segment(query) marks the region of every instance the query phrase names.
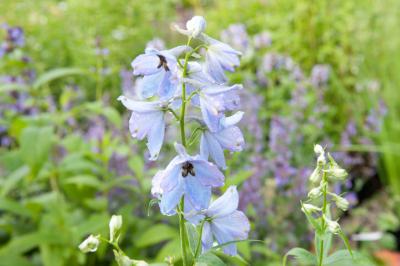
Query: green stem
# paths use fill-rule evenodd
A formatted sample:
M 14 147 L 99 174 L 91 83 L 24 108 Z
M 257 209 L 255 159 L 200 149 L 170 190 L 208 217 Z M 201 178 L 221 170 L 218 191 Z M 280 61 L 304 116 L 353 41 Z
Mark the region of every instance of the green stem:
M 325 233 L 325 228 L 326 226 L 325 221 L 327 206 L 327 177 L 325 172 L 323 172 L 323 178 L 322 176 L 323 184 L 323 200 L 322 215 L 323 213 L 321 224 L 321 228 L 324 235 Z M 319 258 L 319 266 L 322 266 L 324 250 L 324 243 L 322 238 L 321 244 Z
M 195 258 L 197 258 L 199 254 L 201 249 L 200 250 L 201 245 L 202 233 L 204 225 L 204 224 L 206 220 L 204 219 L 201 223 L 200 228 L 199 237 L 195 252 Z
M 188 259 L 187 242 L 187 236 L 186 232 L 184 214 L 183 216 L 184 208 L 184 197 L 183 195 L 180 201 L 178 217 L 179 217 L 179 227 L 180 233 L 181 247 L 183 266 L 189 265 Z M 183 146 L 186 147 L 185 119 L 186 105 L 186 85 L 184 82 L 182 85 L 182 101 L 181 110 L 179 118 L 180 118 L 179 122 L 180 126 L 181 140 Z M 187 72 L 188 60 L 191 53 L 187 52 L 185 56 L 182 76 L 185 77 L 187 76 Z M 189 38 L 187 44 L 189 47 L 192 38 Z

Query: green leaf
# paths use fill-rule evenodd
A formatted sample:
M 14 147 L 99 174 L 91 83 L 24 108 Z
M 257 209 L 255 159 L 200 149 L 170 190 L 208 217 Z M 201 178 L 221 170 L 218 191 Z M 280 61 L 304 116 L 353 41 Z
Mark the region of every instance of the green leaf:
M 341 231 L 340 230 L 339 235 L 342 239 L 347 249 L 351 256 L 352 254 L 353 256 L 353 253 L 348 239 L 345 234 Z
M 224 187 L 226 187 L 226 188 L 232 185 L 239 185 L 249 178 L 252 175 L 253 171 L 247 170 L 242 170 L 230 178 L 226 180 L 226 183 Z
M 186 221 L 185 226 L 187 231 L 188 241 L 189 239 L 189 244 L 192 254 L 195 255 L 196 249 L 199 239 L 199 235 L 196 229 L 196 226 L 192 225 L 194 224 L 188 223 Z
M 293 248 L 287 252 L 283 259 L 283 266 L 286 266 L 286 264 L 288 256 L 293 256 L 297 262 L 298 261 L 301 265 L 315 265 L 317 264 L 317 260 L 315 256 L 315 255 L 304 249 L 300 248 Z
M 33 266 L 36 264 L 34 264 L 26 258 L 19 256 L 7 254 L 1 254 L 0 257 L 0 266 L 8 266 L 12 265 L 25 266 Z
M 38 77 L 38 78 L 34 83 L 32 88 L 37 89 L 46 84 L 56 79 L 57 79 L 68 76 L 75 75 L 87 75 L 88 73 L 86 70 L 78 68 L 60 68 L 52 70 L 51 70 L 45 73 Z
M 368 258 L 363 255 L 359 253 L 354 252 L 353 256 L 347 251 L 349 250 L 340 250 L 335 252 L 328 257 L 324 260 L 324 266 L 341 266 L 345 265 L 360 266 L 374 266 L 375 264 L 371 262 Z
M 19 168 L 11 173 L 10 175 L 5 178 L 4 182 L 2 182 L 0 196 L 4 197 L 5 196 L 13 189 L 14 189 L 17 184 L 29 173 L 30 169 L 27 165 L 24 165 Z
M 323 236 L 319 233 L 316 232 L 315 235 L 315 247 L 317 252 L 315 253 L 320 254 L 321 242 L 323 242 L 323 248 L 324 246 L 323 254 L 323 258 L 326 258 L 327 256 L 332 243 L 332 233 L 328 232 L 326 232 Z
M 63 184 L 72 184 L 77 186 L 78 187 L 88 186 L 91 187 L 101 190 L 101 189 L 103 186 L 102 182 L 100 182 L 96 176 L 88 175 L 78 175 L 76 176 L 70 177 L 63 181 Z
M 157 225 L 151 226 L 151 227 L 140 235 L 135 241 L 135 245 L 140 248 L 152 245 L 159 243 L 163 241 L 170 240 L 174 238 L 178 238 L 178 233 L 175 229 L 170 226 L 163 224 L 159 224 Z
M 28 91 L 29 89 L 29 87 L 28 86 L 24 84 L 13 83 L 9 83 L 7 84 L 0 84 L 0 93 L 6 93 L 12 91 Z
M 217 256 L 211 252 L 208 252 L 203 254 L 196 259 L 195 266 L 225 266 L 226 264 Z
M 21 157 L 25 163 L 29 165 L 34 173 L 37 173 L 48 159 L 52 146 L 54 137 L 53 132 L 53 128 L 49 126 L 44 127 L 28 127 L 24 129 L 21 133 L 19 140 L 20 144 L 20 153 Z
M 303 203 L 301 201 L 302 210 L 306 216 L 308 221 L 309 221 L 311 225 L 315 228 L 316 232 L 320 234 L 322 231 L 321 226 L 319 222 L 320 218 L 315 218 L 303 207 Z
M 4 198 L 0 198 L 0 210 L 5 211 L 7 211 L 11 213 L 16 214 L 21 216 L 30 217 L 32 216 L 32 213 L 24 206 L 18 202 L 13 200 Z

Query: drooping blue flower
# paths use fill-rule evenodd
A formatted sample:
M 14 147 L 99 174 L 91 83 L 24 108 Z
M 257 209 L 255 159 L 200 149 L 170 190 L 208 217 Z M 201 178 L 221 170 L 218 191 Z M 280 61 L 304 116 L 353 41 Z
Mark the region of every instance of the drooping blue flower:
M 160 208 L 162 213 L 166 215 L 171 215 L 175 214 L 175 209 L 179 202 L 182 196 L 185 196 L 185 200 L 189 202 L 194 209 L 199 210 L 207 208 L 211 197 L 211 187 L 221 187 L 224 183 L 224 176 L 219 170 L 217 166 L 205 160 L 200 155 L 192 156 L 188 155 L 184 147 L 179 144 L 175 144 L 175 148 L 178 154 L 169 164 L 165 170 L 160 171 L 153 177 L 152 184 L 152 194 L 160 199 Z
M 138 101 L 131 100 L 124 96 L 121 96 L 117 99 L 128 109 L 132 111 L 132 114 L 129 121 L 129 129 L 131 133 L 132 137 L 141 140 L 147 137 L 147 146 L 150 153 L 150 160 L 155 160 L 157 159 L 163 143 L 165 131 L 164 111 L 166 107 L 166 103 L 159 101 L 148 102 Z
M 189 49 L 187 46 L 178 46 L 178 47 L 168 50 L 159 51 L 152 48 L 146 48 L 145 53 L 136 57 L 131 64 L 133 68 L 133 75 L 140 75 L 144 76 L 140 86 L 142 86 L 140 89 L 143 98 L 148 98 L 158 94 L 162 100 L 168 99 L 173 96 L 179 83 L 178 75 L 177 56 Z
M 240 98 L 237 92 L 243 88 L 241 84 L 236 84 L 231 86 L 218 85 L 214 85 L 208 86 L 200 90 L 199 95 L 200 107 L 203 119 L 206 124 L 211 131 L 214 132 L 218 131 L 219 127 L 219 121 L 224 115 L 225 111 L 232 111 L 237 109 L 240 103 Z
M 192 223 L 196 224 L 205 219 L 202 232 L 202 242 L 203 252 L 209 250 L 213 245 L 215 239 L 220 245 L 229 242 L 237 240 L 243 240 L 247 239 L 250 228 L 250 224 L 248 219 L 243 212 L 237 210 L 239 202 L 239 196 L 235 186 L 230 186 L 224 194 L 213 202 L 210 205 L 207 209 L 199 212 L 194 211 L 188 203 L 185 209 L 185 218 Z M 237 254 L 236 244 L 232 243 L 223 247 L 223 251 L 227 254 L 232 256 Z
M 205 39 L 208 44 L 206 54 L 205 68 L 207 73 L 218 83 L 223 83 L 227 81 L 224 71 L 234 72 L 235 67 L 240 65 L 239 57 L 242 53 L 236 50 L 235 50 L 230 46 L 222 42 L 218 41 L 203 34 Z
M 229 117 L 224 117 L 220 119 L 219 131 L 214 132 L 207 130 L 203 131 L 201 138 L 200 145 L 200 153 L 206 160 L 210 156 L 215 162 L 218 166 L 226 170 L 226 164 L 224 154 L 224 149 L 228 150 L 232 152 L 242 151 L 245 143 L 243 135 L 239 127 L 235 126 L 241 119 L 244 113 L 242 112 L 238 112 L 233 115 Z

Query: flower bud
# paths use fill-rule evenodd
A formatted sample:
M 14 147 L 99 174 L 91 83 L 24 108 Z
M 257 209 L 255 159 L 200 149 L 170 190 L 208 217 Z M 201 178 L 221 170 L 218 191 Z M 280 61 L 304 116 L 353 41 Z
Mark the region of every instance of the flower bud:
M 317 166 L 310 176 L 309 178 L 312 183 L 316 183 L 320 180 L 321 174 L 320 167 Z
M 334 200 L 335 202 L 337 207 L 344 211 L 348 210 L 349 206 L 349 202 L 344 198 L 340 196 L 336 195 L 334 196 Z
M 110 233 L 110 241 L 113 242 L 117 240 L 119 233 L 120 230 L 122 226 L 122 216 L 120 215 L 112 215 L 109 225 Z
M 314 152 L 318 155 L 324 154 L 324 150 L 321 145 L 317 144 L 315 145 L 314 146 Z
M 318 166 L 322 166 L 326 164 L 326 159 L 324 154 L 323 153 L 319 155 L 317 159 L 317 164 Z
M 205 19 L 201 16 L 194 16 L 193 18 L 188 21 L 187 20 L 186 27 L 189 32 L 191 32 L 191 36 L 194 38 L 198 37 L 205 29 L 206 27 L 206 23 Z
M 139 260 L 135 260 L 131 259 L 127 256 L 116 250 L 113 250 L 114 252 L 115 259 L 117 262 L 119 266 L 148 266 L 148 263 L 144 262 L 146 261 Z
M 83 252 L 86 253 L 91 252 L 95 252 L 97 249 L 100 242 L 99 240 L 99 236 L 100 235 L 96 236 L 91 235 L 86 239 L 79 245 L 79 249 Z
M 327 170 L 328 175 L 329 173 L 329 178 L 333 180 L 345 180 L 346 176 L 348 175 L 346 171 L 342 168 L 340 168 L 340 167 L 336 165 Z
M 311 199 L 315 199 L 321 196 L 322 194 L 321 188 L 320 187 L 316 187 L 309 191 L 308 196 Z
M 303 212 L 312 213 L 316 212 L 321 211 L 321 208 L 315 206 L 311 204 L 303 204 L 302 206 L 302 210 Z
M 327 224 L 328 228 L 329 231 L 334 234 L 338 234 L 339 233 L 341 229 L 339 223 L 337 221 L 333 221 L 329 219 L 325 218 L 324 218 Z

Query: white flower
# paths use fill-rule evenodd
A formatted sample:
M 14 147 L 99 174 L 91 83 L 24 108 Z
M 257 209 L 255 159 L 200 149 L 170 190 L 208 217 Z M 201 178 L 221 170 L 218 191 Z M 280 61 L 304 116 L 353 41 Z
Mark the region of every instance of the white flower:
M 320 179 L 321 174 L 320 167 L 317 166 L 310 176 L 309 178 L 312 183 L 317 183 Z
M 310 199 L 314 199 L 320 197 L 322 194 L 321 188 L 319 187 L 315 187 L 317 188 L 314 188 L 311 190 L 310 191 L 308 194 L 308 196 Z
M 338 234 L 339 233 L 341 229 L 339 223 L 337 221 L 333 221 L 325 217 L 324 218 L 328 226 L 328 230 L 332 233 L 334 234 Z
M 345 170 L 337 165 L 334 166 L 327 170 L 327 174 L 328 172 L 330 176 L 329 177 L 334 180 L 344 180 L 348 174 L 347 174 L 346 170 Z
M 91 252 L 95 252 L 97 249 L 100 242 L 99 240 L 99 236 L 100 235 L 96 236 L 91 235 L 86 239 L 79 245 L 79 249 L 83 252 L 86 253 Z
M 334 195 L 334 200 L 335 202 L 337 207 L 344 211 L 348 210 L 349 206 L 349 201 L 344 198 L 340 196 L 336 195 Z
M 186 27 L 189 32 L 190 32 L 192 37 L 195 38 L 196 38 L 205 30 L 206 26 L 206 22 L 203 16 L 194 16 L 193 18 L 188 21 L 187 20 Z
M 120 215 L 112 215 L 109 225 L 110 233 L 110 241 L 113 242 L 116 240 L 117 240 L 119 232 L 122 226 L 122 216 Z
M 116 251 L 118 250 L 113 250 L 115 257 L 116 260 L 119 266 L 148 266 L 148 263 L 144 262 L 146 261 L 139 260 L 135 260 L 131 259 L 125 255 L 120 252 Z
M 311 204 L 303 204 L 302 206 L 302 210 L 308 213 L 311 213 L 321 211 L 321 208 L 315 206 Z
M 324 154 L 324 150 L 321 145 L 317 144 L 315 145 L 314 146 L 314 152 L 318 155 Z

